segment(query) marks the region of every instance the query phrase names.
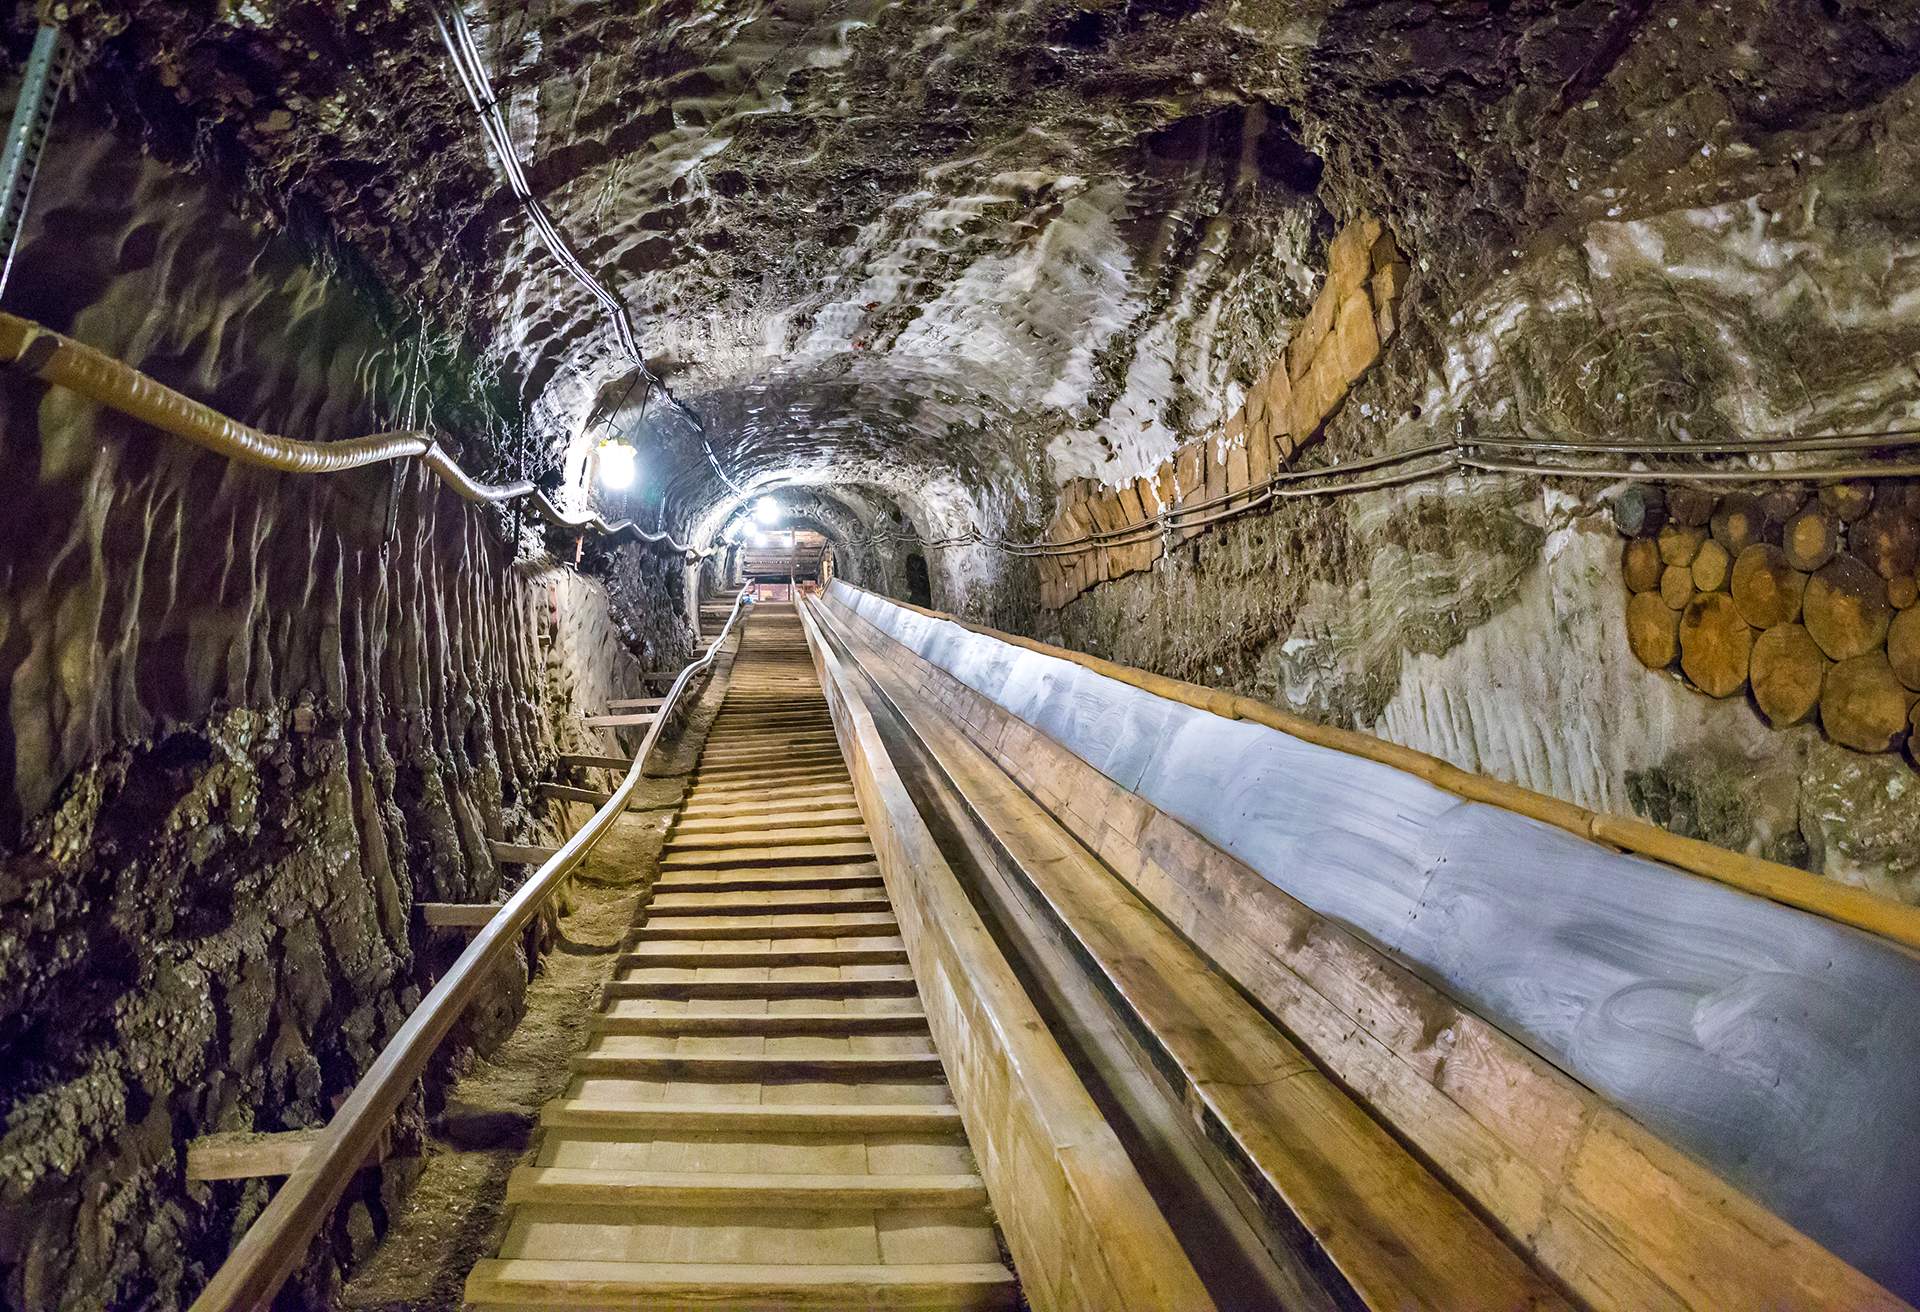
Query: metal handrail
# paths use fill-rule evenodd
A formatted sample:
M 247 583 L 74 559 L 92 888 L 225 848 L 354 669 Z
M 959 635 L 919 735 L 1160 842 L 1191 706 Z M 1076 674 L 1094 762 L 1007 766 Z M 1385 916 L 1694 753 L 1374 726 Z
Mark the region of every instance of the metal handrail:
M 485 485 L 466 473 L 430 432 L 392 432 L 334 442 L 310 442 L 269 433 L 232 419 L 92 347 L 19 316 L 0 312 L 0 362 L 56 385 L 240 463 L 292 473 L 334 473 L 416 457 L 459 496 L 468 501 L 497 504 L 529 497 L 537 514 L 559 528 L 631 538 L 681 554 L 690 563 L 711 554 L 662 533 L 648 532 L 629 520 L 610 522 L 595 513 L 573 514 L 561 510 L 530 481 Z
M 192 1306 L 192 1312 L 253 1312 L 268 1305 L 305 1257 L 311 1243 L 355 1173 L 362 1168 L 400 1104 L 449 1030 L 471 1001 L 498 959 L 624 810 L 681 695 L 696 675 L 711 665 L 742 613 L 751 590 L 742 588 L 724 626 L 705 655 L 685 666 L 674 682 L 625 775 L 606 802 L 513 895 L 485 925 L 385 1047 Z

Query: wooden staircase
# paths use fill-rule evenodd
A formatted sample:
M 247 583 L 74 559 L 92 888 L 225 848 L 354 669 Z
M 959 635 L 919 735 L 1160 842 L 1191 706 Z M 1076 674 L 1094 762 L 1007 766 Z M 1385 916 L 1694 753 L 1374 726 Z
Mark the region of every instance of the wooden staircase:
M 626 946 L 566 1095 L 544 1108 L 536 1160 L 516 1170 L 509 1187 L 510 1225 L 498 1257 L 476 1265 L 465 1295 L 477 1308 L 1002 1308 L 1019 1301 L 939 1059 L 797 617 L 790 606 L 761 605 L 746 621 L 730 684 L 666 847 L 651 901 Z

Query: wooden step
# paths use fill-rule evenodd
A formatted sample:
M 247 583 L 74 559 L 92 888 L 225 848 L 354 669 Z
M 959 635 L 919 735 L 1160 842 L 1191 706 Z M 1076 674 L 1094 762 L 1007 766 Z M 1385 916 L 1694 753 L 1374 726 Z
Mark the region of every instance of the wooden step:
M 618 727 L 635 727 L 653 724 L 659 717 L 656 712 L 643 713 L 613 713 L 583 717 L 582 723 L 589 728 Z
M 1011 1272 L 997 1263 L 936 1265 L 778 1265 L 633 1263 L 543 1259 L 488 1259 L 476 1264 L 465 1285 L 468 1304 L 646 1309 L 725 1307 L 765 1309 L 998 1309 L 1016 1306 L 1017 1292 Z
M 561 1099 L 547 1105 L 540 1114 L 540 1125 L 546 1129 L 619 1132 L 641 1130 L 701 1133 L 763 1133 L 802 1134 L 960 1132 L 961 1122 L 957 1107 L 950 1104 L 797 1104 L 624 1103 L 582 1099 Z
M 843 759 L 839 743 L 833 737 L 825 735 L 796 740 L 781 738 L 730 745 L 715 745 L 710 741 L 699 757 L 699 767 L 703 769 L 724 765 L 800 763 L 818 758 Z
M 918 997 L 917 987 L 911 977 L 884 978 L 797 980 L 611 980 L 603 988 L 603 999 L 720 1000 L 831 999 L 857 997 Z
M 850 780 L 842 784 L 808 786 L 793 790 L 771 790 L 760 796 L 708 799 L 692 794 L 679 813 L 681 821 L 703 821 L 713 819 L 747 819 L 781 813 L 797 806 L 842 809 L 855 806 L 855 795 Z
M 575 754 L 562 753 L 558 758 L 561 767 L 573 769 L 606 769 L 624 772 L 631 767 L 633 758 L 611 755 Z
M 793 740 L 820 741 L 837 741 L 836 729 L 829 717 L 779 721 L 768 720 L 731 727 L 716 725 L 711 728 L 705 740 L 705 751 L 718 747 L 731 749 Z
M 648 951 L 643 943 L 635 950 L 622 952 L 616 961 L 619 969 L 650 968 L 699 969 L 710 968 L 881 965 L 906 965 L 907 960 L 904 948 L 793 948 L 693 951 L 664 946 L 658 951 Z
M 654 894 L 766 891 L 805 889 L 832 889 L 883 886 L 877 865 L 870 860 L 828 864 L 775 866 L 741 869 L 728 873 L 691 871 L 671 877 L 663 876 L 653 886 Z
M 717 833 L 683 833 L 676 829 L 665 848 L 669 852 L 759 848 L 769 846 L 801 846 L 866 841 L 867 833 L 864 824 L 857 821 L 830 826 L 783 828 L 748 826 Z
M 713 834 L 749 834 L 797 829 L 815 829 L 841 825 L 860 825 L 864 822 L 857 807 L 849 805 L 802 810 L 770 811 L 755 815 L 686 819 L 676 821 L 670 833 L 674 837 Z
M 868 1211 L 884 1208 L 955 1208 L 980 1206 L 988 1202 L 984 1184 L 977 1175 L 765 1174 L 588 1170 L 573 1168 L 522 1166 L 511 1172 L 506 1202 L 605 1208 L 687 1207 L 696 1208 L 777 1208 Z
M 829 912 L 891 912 L 891 904 L 884 894 L 863 895 L 840 900 L 816 895 L 815 890 L 799 890 L 789 895 L 775 896 L 763 893 L 748 899 L 727 894 L 683 893 L 656 893 L 654 901 L 644 908 L 647 926 L 668 923 L 682 917 L 732 913 L 781 916 Z
M 872 859 L 875 851 L 864 838 L 857 841 L 838 841 L 813 845 L 799 843 L 715 849 L 672 849 L 663 853 L 659 861 L 662 874 L 701 869 L 740 869 L 750 867 L 796 867 L 813 863 L 833 864 Z
M 637 1015 L 601 1013 L 592 1018 L 591 1029 L 597 1033 L 613 1035 L 694 1036 L 809 1036 L 830 1037 L 924 1032 L 927 1017 L 919 1011 L 882 1012 L 811 1011 L 807 1012 L 746 1011 L 742 1012 L 696 1012 Z
M 857 913 L 868 917 L 860 920 L 832 920 L 804 917 L 776 916 L 768 923 L 761 923 L 762 913 L 744 910 L 734 920 L 706 923 L 706 918 L 690 923 L 684 917 L 680 922 L 657 925 L 649 923 L 634 936 L 634 942 L 752 940 L 778 938 L 823 938 L 877 935 L 899 936 L 899 925 L 891 914 Z
M 827 1056 L 777 1056 L 717 1054 L 661 1054 L 653 1055 L 589 1052 L 571 1058 L 571 1069 L 578 1075 L 616 1078 L 755 1082 L 892 1080 L 906 1078 L 943 1079 L 943 1069 L 936 1053 L 862 1053 Z
M 837 758 L 830 762 L 786 769 L 767 768 L 749 772 L 720 772 L 708 777 L 696 767 L 693 787 L 701 791 L 728 793 L 759 792 L 773 789 L 849 782 L 850 778 L 843 761 Z

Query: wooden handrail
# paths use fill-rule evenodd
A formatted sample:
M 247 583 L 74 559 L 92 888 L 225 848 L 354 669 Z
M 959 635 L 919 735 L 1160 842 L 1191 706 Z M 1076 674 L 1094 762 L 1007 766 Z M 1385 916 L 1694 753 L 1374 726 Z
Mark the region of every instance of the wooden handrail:
M 1496 806 L 1569 831 L 1588 840 L 1654 859 L 1692 874 L 1889 939 L 1911 949 L 1920 949 L 1920 909 L 1795 868 L 1678 835 L 1637 818 L 1601 813 L 1495 778 L 1469 771 L 1435 756 L 1358 731 L 1317 723 L 1259 700 L 1170 678 L 1046 643 L 967 622 L 953 615 L 885 597 L 889 604 L 1031 651 L 1073 663 L 1100 675 L 1178 703 L 1224 717 L 1261 724 L 1307 742 L 1392 766 L 1465 799 Z
M 707 667 L 739 618 L 749 593 L 743 588 L 711 650 L 681 670 L 626 773 L 608 801 L 524 883 L 475 937 L 388 1043 L 279 1190 L 192 1305 L 193 1312 L 253 1312 L 268 1305 L 299 1264 L 350 1181 L 379 1142 L 397 1108 L 441 1042 L 488 977 L 492 967 L 547 900 L 624 811 L 670 714 L 693 677 Z

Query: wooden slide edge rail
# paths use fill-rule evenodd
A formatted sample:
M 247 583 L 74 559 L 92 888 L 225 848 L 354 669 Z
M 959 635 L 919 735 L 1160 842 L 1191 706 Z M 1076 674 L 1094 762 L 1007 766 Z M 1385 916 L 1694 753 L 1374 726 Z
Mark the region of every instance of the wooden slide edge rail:
M 1650 1131 L 1607 1099 L 1310 908 L 1212 842 L 1063 748 L 1071 773 L 1055 780 L 1055 792 L 1075 798 L 1067 810 L 1009 764 L 1040 731 L 998 739 L 990 705 L 1010 724 L 1018 717 L 836 601 L 822 607 L 827 627 L 841 626 L 857 666 L 876 659 L 908 682 L 932 673 L 915 693 L 964 740 L 986 754 L 1031 799 L 1189 941 L 1458 1194 L 1508 1236 L 1512 1245 L 1589 1308 L 1908 1308 L 1907 1303 L 1699 1160 Z M 1131 823 L 1087 823 L 1123 796 L 1152 816 L 1133 845 Z M 1428 1041 L 1436 1032 L 1458 1037 L 1442 1050 Z M 949 702 L 939 684 L 965 694 Z M 1151 840 L 1158 861 L 1139 856 Z M 1250 896 L 1229 895 L 1233 882 Z
M 797 606 L 908 951 L 929 1024 L 1027 1299 L 1038 1310 L 1209 1312 L 1215 1305 L 1113 1131 L 1056 1043 L 935 843 L 885 750 L 871 713 L 805 605 Z
M 706 655 L 684 667 L 667 694 L 661 717 L 651 725 L 625 776 L 607 801 L 523 884 L 478 933 L 387 1044 L 192 1305 L 193 1312 L 247 1312 L 267 1306 L 304 1259 L 312 1241 L 350 1181 L 379 1144 L 399 1106 L 452 1026 L 472 1001 L 500 957 L 624 811 L 668 718 L 691 681 L 712 663 L 714 652 L 741 615 L 749 592 L 744 588 L 736 597 L 726 628 Z
M 1456 766 L 1438 757 L 1358 731 L 1321 724 L 1249 697 L 1189 683 L 969 622 L 953 615 L 888 597 L 888 603 L 1036 653 L 1064 660 L 1151 694 L 1226 718 L 1256 723 L 1307 742 L 1394 767 L 1464 799 L 1498 807 L 1561 828 L 1583 838 L 1657 860 L 1687 872 L 1920 950 L 1920 909 L 1806 871 L 1675 834 L 1637 818 L 1599 812 Z

